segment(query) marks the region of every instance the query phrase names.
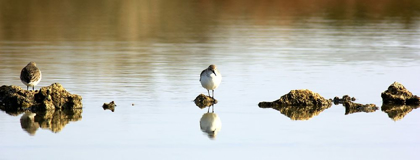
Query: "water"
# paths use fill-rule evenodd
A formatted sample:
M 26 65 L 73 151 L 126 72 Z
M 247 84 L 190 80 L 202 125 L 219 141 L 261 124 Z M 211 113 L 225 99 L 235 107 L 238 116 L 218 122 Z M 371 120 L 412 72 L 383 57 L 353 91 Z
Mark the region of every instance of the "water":
M 419 130 L 420 110 L 414 109 L 396 122 L 383 111 L 345 115 L 345 107 L 336 104 L 307 120 L 293 120 L 276 110 L 259 108 L 257 104 L 262 101 L 272 101 L 294 89 L 309 89 L 327 98 L 348 94 L 357 98 L 358 103 L 372 103 L 382 107 L 381 93 L 396 80 L 416 95 L 420 94 L 418 82 L 420 66 L 420 18 L 419 14 L 420 4 L 416 1 L 395 1 L 384 0 L 380 2 L 350 1 L 279 1 L 126 1 L 122 2 L 104 1 L 56 1 L 19 2 L 0 1 L 0 85 L 17 85 L 25 88 L 19 79 L 20 70 L 30 61 L 35 61 L 43 73 L 43 79 L 35 89 L 57 82 L 61 83 L 69 92 L 83 96 L 83 111 L 80 118 L 60 120 L 60 126 L 38 128 L 33 135 L 22 129 L 20 122 L 22 114 L 13 116 L 0 111 L 0 159 L 77 159 L 216 159 L 276 159 L 280 157 L 286 159 L 416 159 L 420 145 Z M 216 64 L 223 75 L 222 85 L 214 92 L 219 103 L 213 106 L 222 123 L 222 128 L 214 140 L 210 139 L 200 130 L 199 121 L 208 109 L 199 109 L 192 101 L 198 94 L 207 92 L 199 83 L 199 73 L 210 64 Z M 117 105 L 115 112 L 102 109 L 102 104 L 114 101 Z

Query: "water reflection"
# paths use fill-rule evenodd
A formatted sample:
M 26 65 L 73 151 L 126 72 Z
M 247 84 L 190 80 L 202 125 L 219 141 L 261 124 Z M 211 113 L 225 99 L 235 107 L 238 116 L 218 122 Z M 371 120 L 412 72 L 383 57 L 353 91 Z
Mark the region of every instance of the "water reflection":
M 35 122 L 35 117 L 36 113 L 34 113 L 27 111 L 29 112 L 25 112 L 20 119 L 21 127 L 32 136 L 35 135 L 35 134 L 39 127 L 39 123 L 37 122 Z
M 326 109 L 330 108 L 332 106 L 330 105 L 328 106 L 283 106 L 273 107 L 273 109 L 280 111 L 280 113 L 288 117 L 292 120 L 308 120 L 315 116 L 319 115 L 322 112 Z
M 402 119 L 409 113 L 414 109 L 416 109 L 420 107 L 419 105 L 383 105 L 381 108 L 382 111 L 388 114 L 389 118 L 390 118 L 395 121 L 401 120 Z
M 70 121 L 78 121 L 82 119 L 82 109 L 73 109 L 71 110 L 49 110 L 44 112 L 40 112 L 34 113 L 28 111 L 23 114 L 20 120 L 21 125 L 22 129 L 23 129 L 31 135 L 35 135 L 36 131 L 40 128 L 51 130 L 52 132 L 57 133 L 61 131 Z
M 219 117 L 215 112 L 214 114 L 214 105 L 210 106 L 209 105 L 207 113 L 203 114 L 200 120 L 200 128 L 203 132 L 207 134 L 210 139 L 215 139 L 222 126 L 221 121 Z M 212 108 L 212 110 L 210 113 L 210 108 Z

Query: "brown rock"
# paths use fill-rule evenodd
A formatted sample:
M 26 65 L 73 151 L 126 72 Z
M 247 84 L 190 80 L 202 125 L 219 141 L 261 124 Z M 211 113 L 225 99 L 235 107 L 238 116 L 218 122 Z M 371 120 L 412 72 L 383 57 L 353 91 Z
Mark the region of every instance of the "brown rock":
M 213 105 L 217 103 L 217 100 L 209 96 L 203 95 L 205 94 L 201 94 L 197 96 L 194 101 L 196 105 L 197 106 L 202 109 Z
M 288 94 L 284 95 L 279 99 L 275 101 L 271 102 L 261 102 L 258 104 L 260 108 L 272 108 L 276 110 L 280 111 L 280 113 L 288 117 L 293 120 L 307 120 L 319 114 L 327 108 L 331 107 L 332 103 L 331 101 L 324 98 L 318 94 L 306 89 L 301 90 L 291 90 Z
M 115 111 L 115 107 L 117 106 L 114 102 L 114 101 L 109 102 L 111 103 L 104 103 L 103 106 L 102 106 L 104 110 L 111 110 L 113 113 Z
M 46 87 L 42 87 L 39 91 L 35 91 L 25 90 L 18 86 L 6 86 L 4 85 L 0 87 L 0 109 L 4 110 L 7 112 L 17 113 L 21 113 L 29 108 L 35 111 L 41 111 L 57 109 L 71 109 L 82 108 L 82 102 L 81 104 L 82 97 L 78 95 L 72 94 L 68 92 L 58 82 Z
M 349 95 L 345 95 L 341 98 L 337 97 L 339 96 L 334 97 L 333 101 L 335 105 L 342 104 L 346 102 L 356 101 L 355 100 L 357 99 L 354 97 L 350 97 Z
M 397 82 L 394 82 L 394 83 L 390 85 L 386 91 L 382 92 L 381 96 L 383 101 L 383 104 L 396 104 L 405 105 L 403 104 L 410 105 L 416 105 L 420 104 L 420 99 L 419 97 L 414 95 L 409 91 L 401 84 Z
M 288 93 L 288 94 L 284 95 L 277 100 L 272 102 L 261 102 L 257 105 L 262 108 L 272 108 L 280 106 L 331 106 L 332 104 L 331 100 L 328 100 L 324 98 L 317 93 L 311 91 L 307 89 L 303 89 L 299 90 L 293 90 Z

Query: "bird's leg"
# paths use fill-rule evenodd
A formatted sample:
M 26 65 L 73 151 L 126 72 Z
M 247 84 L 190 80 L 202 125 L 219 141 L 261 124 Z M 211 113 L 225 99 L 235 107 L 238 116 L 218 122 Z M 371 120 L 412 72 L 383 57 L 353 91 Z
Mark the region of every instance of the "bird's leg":
M 34 86 L 32 86 L 33 90 L 34 92 Z
M 214 113 L 214 105 L 212 105 L 212 113 Z
M 207 112 L 208 114 L 211 106 L 208 106 L 208 112 Z
M 27 90 L 29 90 L 29 86 L 27 86 Z
M 212 90 L 212 97 L 214 100 L 214 90 Z
M 209 89 L 208 91 L 207 89 L 208 93 L 209 97 L 210 97 Z

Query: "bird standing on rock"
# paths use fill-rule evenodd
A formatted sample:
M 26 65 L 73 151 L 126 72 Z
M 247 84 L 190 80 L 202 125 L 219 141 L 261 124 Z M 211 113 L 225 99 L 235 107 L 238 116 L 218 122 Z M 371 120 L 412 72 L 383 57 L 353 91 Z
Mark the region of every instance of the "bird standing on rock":
M 214 99 L 214 90 L 220 85 L 222 78 L 222 77 L 221 73 L 217 70 L 216 66 L 212 64 L 206 69 L 201 72 L 200 77 L 200 81 L 203 88 L 207 89 L 209 95 L 210 97 L 210 95 L 209 91 L 212 90 L 212 96 Z
M 37 67 L 35 62 L 29 62 L 22 70 L 20 76 L 20 78 L 23 84 L 24 84 L 27 86 L 27 90 L 29 90 L 29 86 L 30 88 L 31 86 L 34 91 L 34 87 L 41 81 L 42 76 L 41 72 Z

